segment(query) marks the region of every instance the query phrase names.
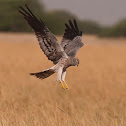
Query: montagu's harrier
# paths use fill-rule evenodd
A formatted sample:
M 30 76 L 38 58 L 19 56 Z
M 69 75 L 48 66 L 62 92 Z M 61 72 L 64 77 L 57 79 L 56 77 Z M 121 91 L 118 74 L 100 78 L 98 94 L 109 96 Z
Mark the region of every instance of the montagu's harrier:
M 29 6 L 25 5 L 26 7 L 26 9 L 25 9 L 21 7 L 20 8 L 19 12 L 24 16 L 24 18 L 27 22 L 32 28 L 36 35 L 38 39 L 40 47 L 44 53 L 48 58 L 50 60 L 55 64 L 54 66 L 48 69 L 41 72 L 36 73 L 32 73 L 29 75 L 33 75 L 40 79 L 43 79 L 48 77 L 56 72 L 57 74 L 57 81 L 59 81 L 64 89 L 68 89 L 68 86 L 65 81 L 66 71 L 67 68 L 71 66 L 78 66 L 79 64 L 79 59 L 75 57 L 75 56 L 80 48 L 84 45 L 82 42 L 82 32 L 80 31 L 79 30 L 75 19 L 73 22 L 70 19 L 69 21 L 69 25 L 67 24 L 65 24 L 66 27 L 65 32 L 62 40 L 60 45 L 58 41 L 56 38 L 49 30 L 45 25 L 41 19 L 39 20 L 38 20 L 28 7 Z M 65 87 L 64 86 L 65 83 Z

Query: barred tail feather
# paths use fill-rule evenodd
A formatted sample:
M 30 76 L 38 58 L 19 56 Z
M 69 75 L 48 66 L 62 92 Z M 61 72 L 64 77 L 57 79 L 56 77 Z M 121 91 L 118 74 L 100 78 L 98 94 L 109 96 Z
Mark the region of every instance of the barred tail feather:
M 55 71 L 51 69 L 46 70 L 41 72 L 35 73 L 30 73 L 30 75 L 33 75 L 40 79 L 44 79 L 50 76 L 55 73 Z

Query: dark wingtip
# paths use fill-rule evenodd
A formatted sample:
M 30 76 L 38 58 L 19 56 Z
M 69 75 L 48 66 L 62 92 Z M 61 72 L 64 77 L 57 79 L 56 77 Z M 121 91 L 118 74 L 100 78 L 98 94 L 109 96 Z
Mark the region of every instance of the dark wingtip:
M 18 9 L 19 13 L 20 13 L 25 17 L 27 17 L 27 15 L 21 11 L 19 10 Z
M 74 18 L 74 26 L 75 24 L 78 28 L 76 20 Z
M 73 23 L 71 21 L 71 20 L 69 20 L 69 24 Z
M 83 32 L 81 30 L 80 32 L 80 36 L 82 36 Z
M 29 73 L 30 75 L 34 75 L 34 73 Z
M 70 29 L 69 25 L 66 23 L 65 24 L 66 28 Z
M 25 4 L 25 6 L 29 11 L 29 8 L 27 4 Z
M 74 19 L 74 22 L 76 22 L 76 19 Z
M 23 10 L 25 9 L 21 6 L 18 7 Z
M 70 19 L 69 22 L 72 22 Z
M 71 20 L 69 20 L 70 27 L 74 30 L 75 29 L 73 24 Z
M 28 6 L 29 5 L 25 4 L 26 8 L 28 8 Z
M 65 22 L 65 27 L 67 25 Z

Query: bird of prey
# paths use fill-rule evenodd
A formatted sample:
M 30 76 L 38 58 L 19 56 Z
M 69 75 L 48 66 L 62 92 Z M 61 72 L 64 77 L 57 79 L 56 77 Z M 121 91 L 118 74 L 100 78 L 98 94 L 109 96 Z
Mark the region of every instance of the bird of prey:
M 44 79 L 55 73 L 57 73 L 57 75 L 56 80 L 60 82 L 61 83 L 63 88 L 69 89 L 69 88 L 66 82 L 65 83 L 66 70 L 68 67 L 73 66 L 79 65 L 79 59 L 75 57 L 79 49 L 84 45 L 82 42 L 82 33 L 83 32 L 79 31 L 78 26 L 75 19 L 73 21 L 69 20 L 69 24 L 66 24 L 65 22 L 65 31 L 60 45 L 58 41 L 56 38 L 50 31 L 46 26 L 41 19 L 39 21 L 31 11 L 27 5 L 25 5 L 26 9 L 25 9 L 22 7 L 21 6 L 19 11 L 24 17 L 24 18 L 31 27 L 33 31 L 34 31 L 39 43 L 40 47 L 44 53 L 48 58 L 50 60 L 54 63 L 54 66 L 48 69 L 41 72 L 34 73 L 30 73 L 30 75 L 33 75 L 40 79 Z

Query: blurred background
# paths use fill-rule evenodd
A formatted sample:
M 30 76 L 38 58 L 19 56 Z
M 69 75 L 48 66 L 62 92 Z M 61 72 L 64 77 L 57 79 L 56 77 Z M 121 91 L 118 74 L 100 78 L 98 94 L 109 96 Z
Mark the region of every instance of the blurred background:
M 63 0 L 52 0 L 54 1 L 46 0 L 0 0 L 0 31 L 9 32 L 31 32 L 31 28 L 30 28 L 22 17 L 23 16 L 18 13 L 19 7 L 19 6 L 23 6 L 26 4 L 28 5 L 37 17 L 41 18 L 53 33 L 59 35 L 63 34 L 64 30 L 64 22 L 66 22 L 70 19 L 77 19 L 80 27 L 84 34 L 95 34 L 101 37 L 125 37 L 126 35 L 126 10 L 125 6 L 126 2 L 125 0 L 119 0 L 121 1 L 115 0 L 93 0 L 95 1 L 89 0 L 81 0 L 75 1 L 67 0 L 61 1 Z
M 0 0 L 0 126 L 126 126 L 126 0 Z M 56 73 L 47 79 L 41 80 L 35 77 L 29 75 L 29 73 L 38 72 L 42 71 L 53 66 L 53 62 L 49 61 L 40 48 L 37 40 L 32 30 L 23 17 L 18 11 L 20 6 L 25 7 L 26 3 L 32 11 L 37 17 L 42 19 L 49 29 L 56 35 L 57 39 L 61 42 L 63 33 L 65 28 L 64 23 L 67 23 L 69 19 L 76 19 L 79 26 L 79 29 L 83 31 L 82 41 L 85 45 L 78 51 L 77 56 L 80 61 L 79 67 L 71 67 L 67 70 L 66 81 L 69 86 L 69 90 L 63 90 L 61 85 L 56 80 Z

